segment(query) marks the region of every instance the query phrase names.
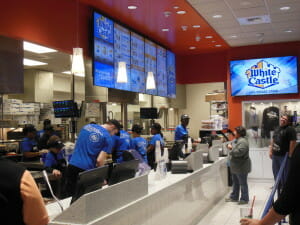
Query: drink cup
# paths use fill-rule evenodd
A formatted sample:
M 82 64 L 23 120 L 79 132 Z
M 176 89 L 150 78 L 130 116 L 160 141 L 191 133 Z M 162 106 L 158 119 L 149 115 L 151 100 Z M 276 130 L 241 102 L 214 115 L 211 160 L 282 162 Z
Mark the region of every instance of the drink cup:
M 240 208 L 240 215 L 241 219 L 246 218 L 252 218 L 253 216 L 251 212 L 251 208 L 249 207 L 242 207 L 244 208 Z

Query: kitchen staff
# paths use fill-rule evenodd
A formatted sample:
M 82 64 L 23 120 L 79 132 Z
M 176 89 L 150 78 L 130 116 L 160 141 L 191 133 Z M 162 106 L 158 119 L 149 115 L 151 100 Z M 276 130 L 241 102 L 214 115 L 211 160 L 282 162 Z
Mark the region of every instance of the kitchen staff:
M 123 152 L 130 149 L 130 135 L 127 131 L 123 130 L 123 126 L 121 124 L 121 129 L 119 133 L 115 135 L 115 143 L 114 148 L 115 146 L 115 162 L 120 163 L 124 162 L 123 161 Z
M 66 191 L 68 195 L 73 195 L 75 189 L 77 178 L 79 173 L 84 171 L 103 166 L 107 157 L 107 154 L 111 154 L 112 146 L 112 140 L 111 136 L 119 132 L 121 124 L 116 120 L 110 120 L 103 125 L 93 124 L 89 124 L 84 126 L 81 130 L 79 134 L 77 142 L 76 141 L 74 152 L 67 168 L 66 177 Z
M 35 161 L 39 160 L 41 155 L 48 152 L 47 150 L 38 151 L 36 139 L 36 131 L 35 127 L 31 124 L 27 124 L 23 129 L 23 133 L 25 137 L 23 139 L 21 143 L 21 151 L 23 155 L 23 161 Z
M 134 149 L 139 153 L 146 163 L 148 163 L 147 156 L 147 141 L 145 138 L 141 137 L 141 133 L 143 129 L 143 127 L 137 124 L 134 124 L 132 128 L 132 136 L 133 138 L 131 140 L 131 149 Z
M 182 116 L 181 114 L 181 124 L 176 127 L 175 132 L 175 141 L 183 140 L 186 144 L 187 143 L 188 137 L 188 132 L 187 127 L 189 123 L 190 118 L 187 114 L 183 114 Z
M 161 129 L 161 125 L 158 123 L 154 123 L 151 127 L 151 133 L 153 136 L 151 139 L 147 148 L 147 154 L 148 162 L 149 166 L 153 169 L 154 168 L 155 158 L 155 153 L 156 141 L 160 141 L 161 149 L 162 150 L 164 146 L 163 133 L 162 135 Z

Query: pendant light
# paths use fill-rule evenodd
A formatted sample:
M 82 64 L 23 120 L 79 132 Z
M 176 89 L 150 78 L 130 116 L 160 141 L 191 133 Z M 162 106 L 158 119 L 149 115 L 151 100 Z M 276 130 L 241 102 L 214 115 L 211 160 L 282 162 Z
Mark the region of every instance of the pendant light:
M 118 62 L 118 66 L 117 79 L 117 83 L 127 83 L 127 75 L 126 62 Z
M 76 47 L 77 48 L 73 48 L 72 62 L 71 69 L 71 73 L 77 76 L 81 76 L 83 77 L 85 76 L 85 72 L 83 54 L 83 49 L 79 47 Z M 76 3 L 76 29 L 77 35 L 76 37 L 77 41 L 76 45 L 78 46 L 79 44 L 79 21 L 79 0 L 77 0 Z
M 147 73 L 146 88 L 147 90 L 151 90 L 156 88 L 154 76 L 153 72 L 149 72 Z

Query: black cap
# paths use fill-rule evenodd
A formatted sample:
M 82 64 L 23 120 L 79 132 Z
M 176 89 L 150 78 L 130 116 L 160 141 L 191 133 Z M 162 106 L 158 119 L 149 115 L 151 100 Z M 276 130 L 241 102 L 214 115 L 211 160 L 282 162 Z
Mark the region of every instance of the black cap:
M 122 127 L 122 126 L 117 120 L 113 119 L 111 120 L 110 120 L 106 123 L 108 124 L 112 124 L 120 131 Z
M 186 114 L 182 114 L 181 116 L 181 120 L 188 119 L 190 119 L 190 117 Z
M 138 134 L 140 134 L 142 132 L 143 128 L 143 127 L 137 124 L 134 124 L 132 128 L 132 132 L 134 132 Z
M 64 147 L 65 146 L 60 140 L 57 140 L 53 141 L 49 141 L 47 146 L 49 147 L 47 148 L 55 148 L 60 149 Z
M 28 133 L 32 132 L 36 132 L 36 127 L 35 129 L 34 125 L 30 124 L 29 124 L 25 125 L 25 127 L 23 129 L 23 134 L 26 135 Z
M 151 128 L 156 129 L 158 131 L 162 130 L 161 129 L 161 125 L 159 123 L 155 123 L 153 124 L 152 124 Z

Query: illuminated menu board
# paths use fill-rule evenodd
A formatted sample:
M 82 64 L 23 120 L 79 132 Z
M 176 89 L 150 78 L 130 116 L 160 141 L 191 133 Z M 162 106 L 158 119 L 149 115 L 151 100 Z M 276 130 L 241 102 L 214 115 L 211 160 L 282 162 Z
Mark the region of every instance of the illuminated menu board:
M 120 25 L 115 23 L 114 28 L 114 54 L 115 82 L 115 88 L 118 89 L 124 90 L 131 91 L 130 72 L 130 31 Z M 125 62 L 126 64 L 127 80 L 129 81 L 126 83 L 118 83 L 117 81 L 117 77 L 119 68 L 119 62 Z
M 145 67 L 144 50 L 145 46 L 143 37 L 133 32 L 131 32 L 131 77 L 130 81 L 131 85 L 131 91 L 143 93 L 145 93 Z
M 147 79 L 147 76 L 148 72 L 153 72 L 154 77 L 156 84 L 157 82 L 156 71 L 156 44 L 149 40 L 145 39 L 145 75 Z M 154 89 L 146 90 L 146 94 L 155 95 L 157 95 L 157 88 L 156 88 Z M 156 85 L 156 87 L 157 87 L 157 83 Z
M 166 58 L 166 49 L 162 47 L 158 46 L 157 47 L 157 77 L 156 75 L 157 81 L 157 95 L 165 97 L 167 97 L 168 93 L 167 82 L 167 77 Z
M 176 98 L 176 76 L 175 59 L 175 54 L 170 51 L 167 51 L 167 66 L 168 88 L 168 97 L 172 98 Z

